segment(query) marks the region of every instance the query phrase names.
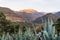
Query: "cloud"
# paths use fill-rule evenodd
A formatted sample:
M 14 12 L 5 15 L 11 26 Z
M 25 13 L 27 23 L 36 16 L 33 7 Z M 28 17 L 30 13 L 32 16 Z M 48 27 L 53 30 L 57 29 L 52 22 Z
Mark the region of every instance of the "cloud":
M 59 11 L 60 9 L 60 0 L 1 0 L 0 5 L 1 6 L 9 7 L 10 8 L 14 10 L 18 10 L 28 8 L 36 9 L 40 11 L 44 11 L 48 12 L 55 11 Z
M 0 1 L 1 1 L 2 0 L 0 0 Z
M 20 2 L 24 3 L 33 4 L 38 4 L 36 3 L 43 4 L 47 4 L 47 2 L 43 0 L 25 0 Z
M 32 1 L 38 2 L 42 4 L 46 4 L 47 2 L 43 0 L 34 0 Z

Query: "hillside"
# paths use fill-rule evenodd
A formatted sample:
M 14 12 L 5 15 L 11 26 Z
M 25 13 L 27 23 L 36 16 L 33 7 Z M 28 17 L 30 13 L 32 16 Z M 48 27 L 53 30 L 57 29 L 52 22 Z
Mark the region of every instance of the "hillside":
M 59 11 L 54 14 L 60 17 L 60 11 Z
M 31 9 L 23 9 L 25 10 L 17 11 L 16 10 L 16 14 L 17 14 L 22 17 L 30 21 L 32 21 L 39 17 L 43 16 L 44 14 L 44 12 L 39 12 L 35 10 Z
M 36 19 L 34 22 L 35 23 L 42 23 L 42 17 L 44 21 L 46 19 L 47 21 L 49 17 L 49 21 L 51 18 L 55 23 L 56 21 L 59 17 L 54 14 L 50 13 L 49 13 L 45 15 Z
M 22 17 L 15 14 L 15 12 L 8 8 L 2 7 L 0 7 L 0 12 L 3 12 L 5 15 L 7 17 L 5 18 L 14 22 L 18 21 L 19 22 L 24 22 L 25 21 Z

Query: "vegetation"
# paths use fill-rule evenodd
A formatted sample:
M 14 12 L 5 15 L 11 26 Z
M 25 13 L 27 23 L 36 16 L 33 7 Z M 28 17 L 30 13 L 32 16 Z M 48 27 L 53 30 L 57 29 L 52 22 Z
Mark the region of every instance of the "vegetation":
M 56 27 L 55 28 L 57 32 L 57 33 L 59 37 L 60 27 L 60 18 L 58 18 L 55 24 L 52 25 Z
M 20 25 L 19 22 L 12 22 L 9 20 L 7 20 L 5 15 L 3 14 L 5 13 L 0 12 L 0 34 L 9 32 L 10 33 L 14 33 L 14 30 L 16 31 L 15 32 L 19 31 L 17 30 Z M 15 29 L 14 29 L 14 28 L 15 28 Z
M 42 25 L 38 24 L 36 24 L 33 28 L 33 24 L 29 22 L 25 21 L 27 22 L 13 22 L 9 20 L 7 20 L 5 15 L 3 14 L 5 13 L 0 12 L 0 34 L 7 33 L 7 32 L 11 33 L 15 34 L 13 33 L 18 33 L 18 32 L 20 28 L 20 31 L 24 34 L 28 27 L 29 28 L 32 30 L 30 31 L 34 33 L 36 31 L 37 33 L 41 31 L 41 29 Z M 34 27 L 37 29 L 35 30 L 34 31 Z

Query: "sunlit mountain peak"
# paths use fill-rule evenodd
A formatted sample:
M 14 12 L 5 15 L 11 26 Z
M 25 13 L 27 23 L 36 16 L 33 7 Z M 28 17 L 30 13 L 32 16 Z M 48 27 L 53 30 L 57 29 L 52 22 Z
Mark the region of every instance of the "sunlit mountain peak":
M 21 10 L 18 12 L 23 12 L 27 13 L 38 12 L 36 10 L 32 9 L 23 9 L 25 10 Z

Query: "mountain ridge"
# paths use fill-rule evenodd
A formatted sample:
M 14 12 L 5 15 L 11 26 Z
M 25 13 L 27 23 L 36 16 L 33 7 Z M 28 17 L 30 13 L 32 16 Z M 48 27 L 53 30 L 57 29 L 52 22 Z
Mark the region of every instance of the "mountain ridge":
M 6 19 L 10 20 L 14 22 L 18 21 L 19 22 L 23 22 L 25 20 L 20 16 L 16 15 L 16 13 L 12 10 L 8 8 L 4 7 L 0 7 L 0 11 L 3 12 L 6 17 Z
M 42 23 L 42 17 L 45 21 L 46 18 L 48 21 L 48 17 L 50 19 L 51 18 L 55 23 L 56 21 L 59 17 L 54 14 L 50 13 L 49 13 L 45 15 L 44 15 L 41 17 L 40 17 L 33 21 L 35 23 Z
M 33 9 L 27 9 L 20 11 L 14 11 L 8 8 L 4 7 L 0 7 L 0 11 L 4 13 L 5 14 L 7 19 L 9 20 L 16 21 L 20 21 L 21 22 L 25 20 L 26 19 L 29 21 L 33 21 L 37 22 L 38 21 L 39 23 L 39 20 L 43 17 L 50 17 L 48 16 L 46 15 L 52 15 L 52 17 L 55 16 L 56 14 L 56 18 L 59 14 L 60 17 L 60 12 L 55 12 L 55 14 L 54 14 L 43 12 L 39 12 Z M 27 10 L 29 11 L 24 11 Z M 36 19 L 37 21 L 35 21 Z M 46 13 L 46 14 L 45 15 L 45 13 Z M 53 19 L 55 18 L 56 19 L 55 17 Z
M 60 18 L 60 11 L 56 12 L 55 11 L 55 15 L 59 16 Z
M 39 17 L 43 16 L 44 14 L 44 12 L 33 12 L 29 13 L 23 12 L 16 12 L 16 14 L 21 16 L 22 17 L 26 18 L 27 20 L 32 21 Z
M 37 12 L 39 12 L 33 9 L 24 9 L 22 10 L 17 11 L 19 12 L 30 13 Z

